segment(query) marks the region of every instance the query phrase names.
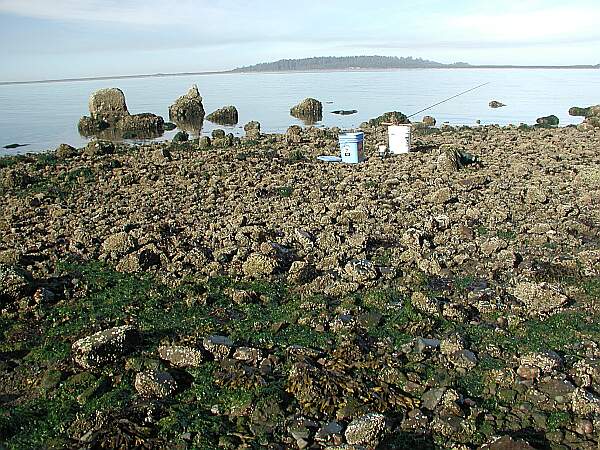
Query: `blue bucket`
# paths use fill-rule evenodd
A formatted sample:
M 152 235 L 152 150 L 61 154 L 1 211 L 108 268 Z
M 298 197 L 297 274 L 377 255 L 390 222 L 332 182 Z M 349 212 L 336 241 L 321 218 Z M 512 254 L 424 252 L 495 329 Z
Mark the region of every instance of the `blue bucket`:
M 357 133 L 347 133 L 339 135 L 339 146 L 340 146 L 342 162 L 345 163 L 356 164 L 364 161 L 364 133 L 361 132 Z

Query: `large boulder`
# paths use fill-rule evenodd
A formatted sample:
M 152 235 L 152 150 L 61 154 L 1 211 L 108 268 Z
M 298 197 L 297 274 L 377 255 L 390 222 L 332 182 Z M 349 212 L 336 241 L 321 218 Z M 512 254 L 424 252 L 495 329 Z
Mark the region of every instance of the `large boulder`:
M 321 102 L 313 98 L 307 98 L 295 106 L 291 108 L 290 113 L 292 116 L 301 119 L 305 121 L 314 123 L 322 120 L 323 114 L 323 107 Z
M 138 331 L 132 326 L 127 325 L 104 330 L 87 337 L 81 339 L 75 342 L 72 347 L 74 361 L 83 367 L 89 369 L 102 367 L 104 364 L 116 362 L 118 358 L 132 351 L 139 342 L 140 338 Z
M 129 114 L 123 91 L 117 88 L 109 88 L 105 89 L 101 89 L 93 93 L 89 99 L 89 109 L 91 117 L 96 120 L 104 120 L 109 123 L 112 123 L 122 117 Z
M 585 117 L 584 122 L 578 126 L 582 130 L 590 130 L 600 128 L 600 105 L 596 105 L 585 108 L 578 107 L 574 107 L 570 108 L 569 113 L 572 116 L 580 116 Z
M 190 121 L 196 119 L 200 120 L 204 118 L 205 112 L 202 101 L 203 100 L 197 86 L 194 84 L 185 95 L 182 96 L 177 99 L 174 104 L 169 107 L 169 115 L 171 120 L 176 121 Z
M 238 112 L 235 106 L 226 106 L 219 109 L 208 115 L 207 118 L 211 122 L 223 125 L 236 125 L 238 122 Z
M 90 96 L 89 103 L 90 116 L 85 116 L 80 119 L 78 126 L 79 132 L 85 136 L 96 136 L 109 139 L 134 138 L 152 138 L 160 136 L 164 131 L 164 120 L 159 116 L 149 113 L 131 115 L 128 110 L 123 92 L 117 88 L 110 88 L 96 91 Z

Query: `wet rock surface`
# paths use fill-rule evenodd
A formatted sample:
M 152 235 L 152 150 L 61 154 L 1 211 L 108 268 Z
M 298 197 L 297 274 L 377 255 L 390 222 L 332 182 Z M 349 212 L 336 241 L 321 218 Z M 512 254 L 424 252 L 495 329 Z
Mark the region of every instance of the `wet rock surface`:
M 0 219 L 0 332 L 0 429 L 8 447 L 43 448 L 51 438 L 57 448 L 245 448 L 443 448 L 598 448 L 600 425 L 600 331 L 597 325 L 600 241 L 598 229 L 600 180 L 599 135 L 595 129 L 493 127 L 432 129 L 415 133 L 415 152 L 380 160 L 376 144 L 386 140 L 387 128 L 365 125 L 367 162 L 353 166 L 318 162 L 315 156 L 336 153 L 339 130 L 293 127 L 284 135 L 261 134 L 255 125 L 246 130 L 249 136 L 237 140 L 220 130 L 209 140 L 127 146 L 95 140 L 89 147 L 40 156 L 1 160 L 2 200 Z
M 219 124 L 224 125 L 236 125 L 238 122 L 238 112 L 235 106 L 225 106 L 213 112 L 206 117 L 209 121 Z

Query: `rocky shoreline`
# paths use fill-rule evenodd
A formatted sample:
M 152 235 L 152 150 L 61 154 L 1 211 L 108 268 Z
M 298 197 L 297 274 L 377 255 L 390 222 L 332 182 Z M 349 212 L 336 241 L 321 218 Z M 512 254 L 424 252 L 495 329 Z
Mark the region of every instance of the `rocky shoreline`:
M 415 152 L 383 159 L 375 155 L 387 131 L 377 120 L 365 125 L 367 162 L 353 166 L 316 161 L 318 155 L 336 153 L 338 130 L 292 127 L 284 135 L 262 135 L 259 123 L 249 124 L 242 139 L 223 133 L 182 142 L 123 145 L 94 140 L 82 150 L 63 145 L 53 153 L 0 159 L 0 187 L 3 199 L 0 218 L 0 331 L 0 443 L 8 448 L 242 448 L 357 449 L 382 448 L 597 449 L 600 433 L 600 328 L 596 317 L 600 298 L 600 132 L 587 109 L 572 112 L 586 115 L 587 127 L 416 127 Z

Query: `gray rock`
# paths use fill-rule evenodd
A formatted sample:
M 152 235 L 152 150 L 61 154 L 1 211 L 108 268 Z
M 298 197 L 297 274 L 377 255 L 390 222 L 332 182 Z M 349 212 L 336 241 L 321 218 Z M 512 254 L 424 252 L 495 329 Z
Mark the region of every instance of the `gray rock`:
M 359 444 L 367 444 L 372 446 L 376 446 L 381 437 L 385 427 L 385 416 L 380 414 L 370 413 L 353 420 L 348 426 L 345 432 L 345 436 L 348 443 L 352 445 Z
M 352 260 L 346 264 L 344 270 L 349 279 L 352 281 L 359 283 L 370 281 L 378 278 L 378 274 L 377 269 L 374 263 L 370 261 L 366 260 Z
M 547 283 L 521 282 L 515 288 L 513 293 L 516 298 L 525 304 L 527 312 L 531 315 L 546 315 L 557 312 L 561 307 L 567 304 L 569 300 L 567 296 L 563 294 L 558 287 Z
M 506 105 L 498 101 L 494 100 L 489 103 L 489 107 L 495 109 L 500 108 L 506 106 Z
M 107 89 L 101 89 L 91 94 L 89 101 L 89 111 L 92 119 L 101 120 L 105 120 L 111 124 L 123 116 L 129 115 L 123 91 L 117 88 L 109 88 Z
M 210 114 L 206 118 L 210 121 L 218 124 L 227 125 L 234 125 L 238 123 L 238 112 L 235 106 L 226 106 L 217 110 Z
M 0 306 L 11 301 L 17 301 L 23 296 L 30 294 L 32 290 L 31 276 L 25 271 L 16 266 L 0 264 Z
M 261 126 L 259 122 L 255 121 L 251 121 L 244 126 L 244 130 L 246 134 L 246 138 L 251 139 L 256 139 L 260 138 L 261 130 Z
M 199 119 L 204 118 L 205 112 L 202 101 L 203 100 L 196 85 L 194 84 L 185 95 L 178 98 L 169 108 L 169 113 L 170 119 L 175 121 L 184 120 Z
M 422 407 L 432 411 L 439 405 L 446 390 L 445 388 L 434 388 L 436 389 L 431 389 L 425 393 L 422 397 L 422 404 L 421 402 Z
M 91 157 L 102 156 L 112 154 L 115 152 L 115 146 L 112 142 L 101 140 L 96 141 L 92 141 L 88 143 L 83 152 L 84 155 Z
M 191 367 L 198 367 L 204 359 L 201 351 L 190 347 L 173 345 L 175 346 L 162 346 L 158 348 L 158 352 L 161 359 L 169 362 L 173 366 L 182 368 Z
M 65 143 L 59 145 L 55 151 L 56 156 L 61 159 L 71 158 L 76 156 L 79 154 L 78 153 L 77 149 L 67 144 L 63 144 Z
M 177 388 L 177 384 L 173 377 L 168 372 L 156 371 L 153 370 L 139 373 L 136 376 L 134 385 L 137 392 L 142 396 L 146 397 L 165 398 L 170 396 L 176 392 Z
M 414 349 L 416 353 L 430 352 L 439 349 L 441 342 L 437 339 L 429 339 L 418 337 L 415 342 Z
M 91 369 L 100 367 L 108 363 L 116 362 L 118 358 L 134 350 L 140 339 L 138 331 L 132 326 L 127 325 L 104 330 L 79 340 L 74 343 L 72 347 L 73 357 L 76 363 L 85 368 Z
M 31 183 L 32 179 L 27 172 L 19 168 L 11 169 L 0 171 L 0 186 L 7 189 L 16 189 L 25 187 Z
M 437 122 L 435 118 L 431 116 L 424 116 L 422 120 L 422 123 L 427 126 L 429 127 L 433 127 L 435 126 Z
M 307 98 L 301 102 L 297 105 L 291 108 L 290 113 L 294 117 L 302 119 L 310 123 L 314 123 L 322 120 L 323 114 L 323 107 L 321 102 L 313 98 Z
M 223 336 L 213 335 L 203 339 L 203 344 L 205 349 L 213 355 L 215 359 L 220 360 L 226 359 L 232 351 L 234 345 L 232 341 L 227 337 Z

